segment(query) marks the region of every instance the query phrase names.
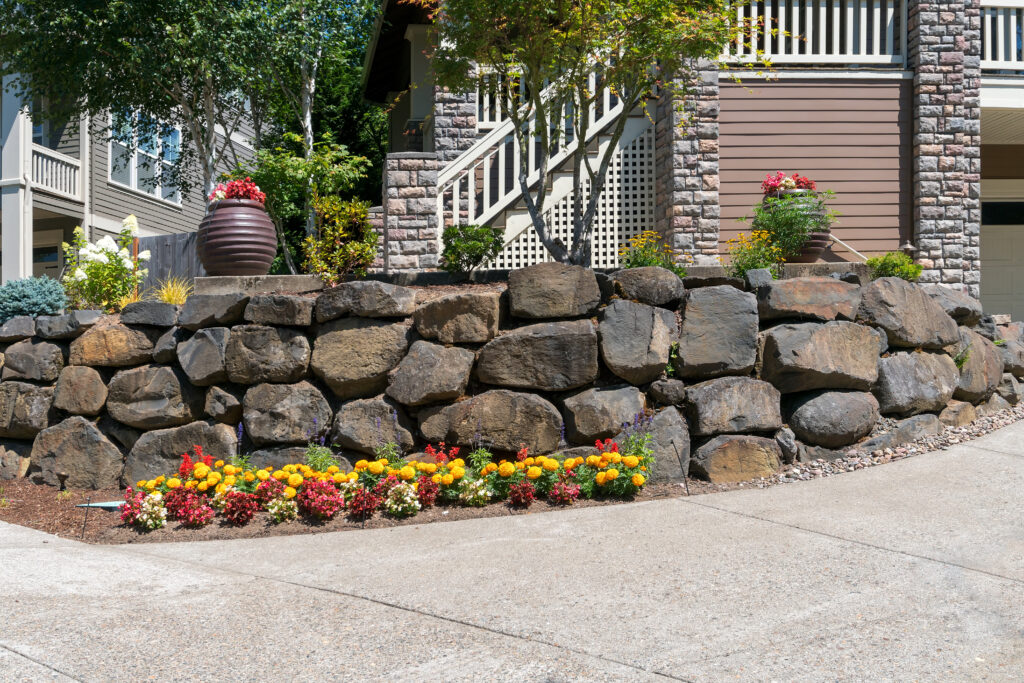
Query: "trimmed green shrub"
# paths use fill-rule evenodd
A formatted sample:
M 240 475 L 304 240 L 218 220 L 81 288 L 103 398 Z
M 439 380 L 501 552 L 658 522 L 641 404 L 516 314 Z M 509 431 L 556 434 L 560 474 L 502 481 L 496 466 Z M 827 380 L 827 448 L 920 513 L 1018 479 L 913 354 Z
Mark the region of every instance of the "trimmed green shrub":
M 0 323 L 4 323 L 14 317 L 24 315 L 36 316 L 43 315 L 53 315 L 61 313 L 67 304 L 64 288 L 59 281 L 46 277 L 34 277 L 18 280 L 12 280 L 0 287 Z
M 866 262 L 872 278 L 889 277 L 897 277 L 914 283 L 921 275 L 924 266 L 914 263 L 910 256 L 901 252 L 889 252 L 883 256 L 870 258 Z
M 468 274 L 496 257 L 504 245 L 504 229 L 499 227 L 468 225 L 464 226 L 450 226 L 445 228 L 442 235 L 443 249 L 440 267 L 451 274 Z

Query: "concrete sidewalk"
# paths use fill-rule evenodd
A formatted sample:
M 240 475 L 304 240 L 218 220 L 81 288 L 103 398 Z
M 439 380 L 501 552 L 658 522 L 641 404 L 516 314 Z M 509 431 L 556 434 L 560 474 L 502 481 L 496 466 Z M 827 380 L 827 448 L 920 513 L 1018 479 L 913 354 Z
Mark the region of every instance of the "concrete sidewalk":
M 965 445 L 829 479 L 714 495 L 520 516 L 353 532 L 190 544 L 151 544 L 117 547 L 90 546 L 0 524 L 0 680 L 564 680 L 1024 680 L 1024 430 L 1023 422 Z

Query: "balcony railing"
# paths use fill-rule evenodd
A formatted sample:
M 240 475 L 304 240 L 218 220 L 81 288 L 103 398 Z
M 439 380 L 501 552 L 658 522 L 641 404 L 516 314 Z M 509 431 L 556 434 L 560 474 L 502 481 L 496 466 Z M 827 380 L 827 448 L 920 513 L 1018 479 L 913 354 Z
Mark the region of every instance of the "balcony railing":
M 81 161 L 37 144 L 32 144 L 32 181 L 34 189 L 47 192 L 76 201 L 82 201 L 81 180 Z
M 757 61 L 763 57 L 776 64 L 895 65 L 904 64 L 906 59 L 906 3 L 900 0 L 761 0 L 739 6 L 736 11 L 738 24 L 750 26 L 734 43 L 728 46 L 723 58 L 728 61 L 743 63 Z
M 1024 0 L 982 0 L 981 21 L 982 56 L 981 67 L 988 70 L 1024 70 L 1024 40 L 1021 35 L 1024 30 Z

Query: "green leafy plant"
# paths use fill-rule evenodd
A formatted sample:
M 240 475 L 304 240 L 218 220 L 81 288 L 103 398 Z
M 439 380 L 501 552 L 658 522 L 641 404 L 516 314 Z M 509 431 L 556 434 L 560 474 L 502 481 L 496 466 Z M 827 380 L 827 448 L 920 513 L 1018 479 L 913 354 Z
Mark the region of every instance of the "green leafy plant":
M 368 203 L 356 201 L 344 201 L 334 196 L 322 196 L 314 194 L 313 204 L 316 214 L 316 232 L 304 240 L 305 266 L 306 271 L 321 278 L 329 286 L 334 286 L 349 274 L 365 275 L 367 267 L 371 265 L 376 257 L 378 236 L 368 222 Z
M 477 447 L 467 455 L 467 457 L 474 471 L 479 472 L 484 469 L 485 466 L 493 460 L 493 455 L 488 449 L 481 447 Z
M 674 377 L 676 372 L 674 363 L 678 356 L 678 352 L 679 346 L 678 342 L 673 342 L 670 346 L 669 360 L 665 368 L 666 377 Z
M 965 347 L 959 350 L 956 354 L 953 359 L 956 366 L 961 371 L 970 357 L 970 352 L 972 344 L 968 343 Z
M 675 273 L 680 277 L 686 277 L 686 269 L 676 263 L 676 252 L 671 246 L 663 242 L 661 235 L 655 231 L 642 231 L 639 235 L 619 247 L 619 260 L 622 268 L 634 268 L 655 266 L 667 269 Z
M 755 230 L 750 233 L 741 233 L 735 238 L 727 241 L 730 259 L 728 267 L 729 274 L 734 277 L 744 278 L 748 270 L 769 269 L 775 279 L 780 278 L 785 259 L 782 255 L 781 249 L 772 243 L 770 236 L 766 231 Z
M 451 274 L 468 274 L 496 257 L 504 246 L 504 229 L 499 227 L 473 225 L 459 226 L 453 225 L 445 228 L 442 234 L 443 249 L 440 267 Z
M 339 463 L 330 447 L 322 444 L 313 443 L 309 443 L 304 454 L 304 461 L 310 468 L 324 473 L 331 466 L 339 467 Z
M 910 256 L 901 252 L 889 252 L 884 255 L 867 259 L 866 263 L 873 279 L 884 277 L 897 277 L 914 283 L 920 276 L 924 266 L 914 263 Z
M 1003 339 L 998 339 L 993 342 L 996 346 L 1005 346 L 1007 340 Z
M 4 323 L 14 317 L 25 315 L 31 316 L 46 315 L 53 315 L 61 313 L 67 305 L 65 291 L 60 282 L 46 277 L 40 277 L 9 281 L 0 287 L 0 323 Z
M 72 496 L 72 492 L 68 490 L 63 490 L 56 493 L 56 498 L 58 502 L 65 502 L 71 500 Z
M 806 194 L 785 194 L 778 196 L 766 196 L 763 201 L 754 206 L 752 217 L 742 219 L 750 222 L 754 230 L 765 232 L 771 244 L 777 247 L 783 260 L 791 258 L 799 253 L 812 231 L 828 231 L 836 215 L 826 207 L 826 201 L 833 196 L 831 192 Z
M 62 282 L 71 304 L 79 308 L 98 308 L 113 312 L 122 305 L 138 299 L 139 288 L 148 271 L 139 265 L 149 260 L 150 255 L 147 250 L 133 256 L 133 244 L 138 232 L 138 222 L 134 215 L 129 215 L 122 223 L 122 228 L 116 240 L 108 235 L 93 244 L 88 242 L 81 227 L 75 227 L 71 244 L 63 243 L 62 247 L 68 267 Z
M 253 469 L 250 458 L 250 455 L 246 454 L 237 454 L 231 457 L 230 462 L 233 466 L 242 470 L 243 471 L 247 471 Z

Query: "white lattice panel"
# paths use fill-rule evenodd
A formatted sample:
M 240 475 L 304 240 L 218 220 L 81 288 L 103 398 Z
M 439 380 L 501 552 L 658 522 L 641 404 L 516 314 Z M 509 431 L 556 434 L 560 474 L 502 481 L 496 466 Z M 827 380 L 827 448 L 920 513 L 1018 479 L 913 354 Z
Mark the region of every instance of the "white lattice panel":
M 619 265 L 618 250 L 619 246 L 646 229 L 653 229 L 655 205 L 654 188 L 654 129 L 646 120 L 646 124 L 638 135 L 624 144 L 612 158 L 604 190 L 600 198 L 594 222 L 592 246 L 592 266 L 596 268 L 614 268 Z M 516 269 L 542 262 L 553 260 L 532 228 L 528 227 L 500 253 L 490 267 L 497 269 Z M 553 236 L 568 245 L 571 239 L 572 225 L 572 196 L 571 191 L 553 203 L 545 215 Z M 589 181 L 584 188 L 584 203 L 589 199 Z

